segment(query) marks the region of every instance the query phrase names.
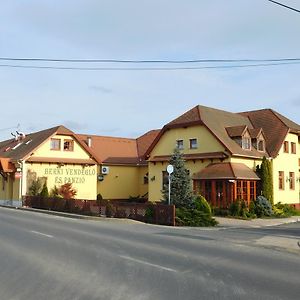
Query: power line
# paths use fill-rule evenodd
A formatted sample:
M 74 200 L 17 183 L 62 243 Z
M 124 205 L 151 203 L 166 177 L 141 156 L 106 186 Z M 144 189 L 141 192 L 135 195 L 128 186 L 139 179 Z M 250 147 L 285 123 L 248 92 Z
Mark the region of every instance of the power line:
M 78 63 L 122 63 L 129 64 L 164 63 L 177 64 L 200 63 L 215 63 L 220 62 L 224 63 L 243 62 L 274 62 L 295 61 L 300 61 L 300 58 L 286 58 L 264 59 L 201 59 L 179 60 L 167 60 L 169 59 L 163 60 L 135 60 L 113 59 L 68 59 L 46 58 L 24 58 L 4 57 L 0 57 L 0 61 L 20 61 L 29 62 L 27 61 L 34 62 L 55 62 Z
M 282 6 L 286 8 L 294 11 L 300 13 L 300 10 L 294 8 L 281 3 L 276 1 L 270 0 L 266 0 L 268 1 L 278 5 Z
M 18 65 L 4 64 L 0 64 L 0 67 L 14 68 L 33 69 L 45 69 L 64 70 L 68 70 L 91 71 L 165 71 L 186 70 L 190 70 L 213 69 L 226 69 L 241 68 L 266 67 L 270 66 L 289 65 L 293 65 L 300 64 L 300 61 L 296 61 L 292 62 L 285 62 L 263 63 L 254 64 L 234 65 L 226 65 L 204 66 L 178 67 L 122 67 L 124 68 L 116 67 L 63 67 L 47 66 L 25 65 Z

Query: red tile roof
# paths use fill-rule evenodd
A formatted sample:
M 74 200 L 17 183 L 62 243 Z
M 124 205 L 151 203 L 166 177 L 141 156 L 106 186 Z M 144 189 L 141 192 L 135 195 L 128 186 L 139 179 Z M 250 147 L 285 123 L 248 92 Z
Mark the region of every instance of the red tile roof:
M 80 140 L 75 133 L 65 127 L 61 125 L 55 127 L 36 132 L 28 134 L 23 138 L 18 140 L 12 139 L 6 141 L 0 142 L 0 156 L 8 158 L 12 161 L 16 161 L 22 159 L 27 159 L 33 151 L 48 139 L 55 134 L 60 135 L 67 135 L 71 136 L 90 154 L 92 158 L 96 159 L 92 154 L 87 146 L 83 143 Z
M 242 125 L 238 126 L 226 127 L 226 130 L 229 136 L 233 138 L 234 137 L 239 137 L 243 136 L 243 135 L 247 129 L 247 126 L 245 125 Z
M 91 146 L 90 148 L 93 154 L 104 164 L 127 165 L 145 165 L 145 161 L 144 159 L 145 153 L 149 146 L 157 136 L 161 130 L 152 130 L 135 139 L 131 138 L 126 138 L 103 136 L 80 134 L 77 135 L 83 143 L 84 142 L 87 146 L 89 137 L 91 140 Z
M 241 163 L 231 163 L 228 162 L 224 163 L 213 163 L 209 165 L 205 168 L 199 172 L 194 174 L 191 179 L 207 179 L 209 180 L 215 179 L 242 180 L 260 180 L 258 176 L 257 176 L 255 172 L 245 165 Z
M 253 129 L 253 125 L 247 117 L 242 115 L 212 108 L 198 105 L 174 120 L 166 124 L 161 131 L 147 151 L 145 155 L 149 155 L 163 134 L 168 130 L 173 128 L 193 126 L 196 125 L 204 125 L 212 134 L 224 147 L 227 150 L 233 155 L 260 158 L 269 154 L 260 152 L 253 148 L 249 150 L 242 149 L 231 137 L 225 128 L 230 128 L 240 131 L 246 128 Z
M 271 109 L 264 109 L 260 110 L 253 111 L 243 112 L 239 114 L 249 118 L 251 122 L 255 128 L 263 128 L 264 136 L 266 140 L 266 147 L 268 152 L 272 157 L 276 157 L 283 143 L 286 136 L 289 131 L 294 132 L 300 134 L 300 125 L 299 125 Z

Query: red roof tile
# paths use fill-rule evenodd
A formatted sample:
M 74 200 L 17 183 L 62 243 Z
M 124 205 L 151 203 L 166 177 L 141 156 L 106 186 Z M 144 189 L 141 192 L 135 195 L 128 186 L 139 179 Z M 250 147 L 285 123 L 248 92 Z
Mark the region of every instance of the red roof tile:
M 255 172 L 245 165 L 241 163 L 231 163 L 228 162 L 224 163 L 213 163 L 209 165 L 205 168 L 199 172 L 194 174 L 191 179 L 205 179 L 212 180 L 210 179 L 215 179 L 242 180 L 260 180 L 258 176 L 257 176 Z

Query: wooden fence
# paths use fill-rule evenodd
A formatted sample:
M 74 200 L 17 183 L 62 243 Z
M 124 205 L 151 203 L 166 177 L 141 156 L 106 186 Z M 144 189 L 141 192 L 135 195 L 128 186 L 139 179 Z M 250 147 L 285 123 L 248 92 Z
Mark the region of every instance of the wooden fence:
M 87 215 L 101 216 L 119 218 L 127 218 L 149 223 L 164 225 L 175 226 L 175 205 L 166 205 L 148 202 L 144 203 L 133 203 L 110 201 L 102 201 L 98 202 L 94 200 L 67 199 L 57 198 L 49 198 L 37 196 L 25 196 L 23 202 L 23 206 L 40 209 L 82 214 Z

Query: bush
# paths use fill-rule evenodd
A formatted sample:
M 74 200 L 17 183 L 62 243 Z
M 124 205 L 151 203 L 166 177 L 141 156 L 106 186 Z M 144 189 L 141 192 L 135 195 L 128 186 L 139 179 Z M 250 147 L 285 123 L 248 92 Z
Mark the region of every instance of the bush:
M 153 206 L 149 206 L 146 208 L 145 215 L 146 221 L 147 223 L 151 223 L 153 222 L 154 214 L 154 208 Z
M 234 217 L 238 217 L 246 219 L 250 218 L 254 218 L 255 216 L 254 210 L 255 204 L 250 202 L 249 209 L 245 201 L 241 199 L 237 199 L 236 201 L 232 202 L 230 206 L 229 207 L 229 215 Z
M 295 208 L 287 204 L 283 204 L 280 202 L 279 202 L 273 206 L 273 210 L 274 216 L 279 217 L 289 217 L 295 215 L 300 215 L 300 211 L 295 209 Z
M 32 196 L 36 196 L 40 195 L 40 194 L 42 187 L 42 183 L 40 179 L 40 178 L 37 179 L 32 181 L 31 186 L 29 188 L 29 195 Z
M 199 195 L 201 196 L 197 196 L 194 200 L 194 208 L 197 210 L 201 211 L 210 215 L 212 214 L 212 211 L 210 206 L 206 199 L 203 196 Z
M 210 214 L 204 212 L 196 209 L 193 209 L 181 207 L 176 209 L 176 225 L 179 226 L 189 226 L 196 227 L 213 226 L 217 225 L 217 221 L 213 218 L 212 218 Z
M 230 204 L 229 209 L 229 214 L 232 216 L 240 216 L 240 200 L 236 200 Z
M 256 217 L 272 216 L 273 212 L 271 203 L 266 198 L 262 196 L 258 196 L 255 202 L 255 214 L 258 216 Z

